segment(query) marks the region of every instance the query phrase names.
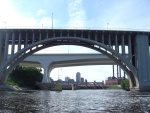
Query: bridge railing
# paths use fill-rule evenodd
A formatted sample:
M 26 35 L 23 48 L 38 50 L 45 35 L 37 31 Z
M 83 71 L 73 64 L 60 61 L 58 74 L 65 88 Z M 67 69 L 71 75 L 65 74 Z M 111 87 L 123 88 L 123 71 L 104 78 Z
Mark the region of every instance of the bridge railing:
M 105 28 L 91 27 L 52 27 L 54 28 L 50 27 L 36 26 L 6 26 L 8 27 L 4 26 L 0 26 L 0 29 L 70 29 L 85 30 L 106 30 L 111 31 L 109 30 L 116 31 L 141 31 L 150 32 L 150 29 L 141 29 L 127 28 Z

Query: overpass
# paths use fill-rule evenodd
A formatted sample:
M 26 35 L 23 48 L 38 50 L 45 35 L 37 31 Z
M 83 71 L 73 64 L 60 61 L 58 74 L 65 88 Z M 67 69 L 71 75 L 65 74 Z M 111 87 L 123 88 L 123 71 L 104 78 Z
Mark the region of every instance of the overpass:
M 40 67 L 44 69 L 44 76 L 42 81 L 43 83 L 47 83 L 52 82 L 49 79 L 50 71 L 51 73 L 52 69 L 59 67 L 77 66 L 90 65 L 114 65 L 115 63 L 115 62 L 106 56 L 102 54 L 34 54 L 30 56 L 25 59 L 19 64 L 23 66 L 36 67 Z M 126 57 L 128 57 L 127 55 Z
M 110 58 L 125 71 L 128 76 L 130 83 L 130 89 L 137 90 L 150 90 L 150 57 L 149 53 L 150 37 L 150 32 L 148 31 L 136 31 L 106 30 L 102 30 L 80 29 L 0 29 L 0 84 L 5 84 L 6 81 L 9 74 L 15 66 L 22 62 L 25 58 L 42 49 L 59 45 L 75 45 L 87 47 L 97 51 L 105 55 Z M 11 56 L 9 59 L 8 57 L 9 45 L 11 45 Z M 125 58 L 125 54 L 128 54 L 129 58 Z M 16 45 L 17 47 L 17 51 L 15 51 Z

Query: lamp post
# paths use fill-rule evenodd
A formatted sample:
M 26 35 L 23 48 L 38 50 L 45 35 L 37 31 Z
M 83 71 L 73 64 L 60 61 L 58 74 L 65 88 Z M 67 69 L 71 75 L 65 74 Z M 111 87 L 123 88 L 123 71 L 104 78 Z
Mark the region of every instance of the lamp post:
M 107 23 L 107 29 L 108 31 L 108 27 L 109 23 Z
M 6 21 L 4 21 L 5 27 L 6 30 Z
M 52 30 L 53 28 L 53 12 L 52 14 Z
M 58 81 L 59 79 L 59 70 L 63 70 L 62 69 L 58 69 Z

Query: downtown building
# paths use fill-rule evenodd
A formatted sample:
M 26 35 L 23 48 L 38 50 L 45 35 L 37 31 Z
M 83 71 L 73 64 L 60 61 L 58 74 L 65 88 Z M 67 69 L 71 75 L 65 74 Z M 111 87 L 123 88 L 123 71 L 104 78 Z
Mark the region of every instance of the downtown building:
M 76 75 L 76 83 L 81 83 L 81 76 L 80 72 L 77 72 Z

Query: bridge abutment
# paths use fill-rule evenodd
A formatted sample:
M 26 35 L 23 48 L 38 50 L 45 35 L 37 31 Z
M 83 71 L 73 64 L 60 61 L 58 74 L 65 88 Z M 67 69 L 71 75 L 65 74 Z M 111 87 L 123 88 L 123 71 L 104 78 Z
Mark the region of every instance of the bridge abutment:
M 135 62 L 136 66 L 135 66 L 137 69 L 137 77 L 138 79 L 139 85 L 136 89 L 135 87 L 135 90 L 145 91 L 147 91 L 145 90 L 150 91 L 150 63 L 149 48 L 149 44 L 148 35 L 143 35 L 145 34 L 141 35 L 139 33 L 136 37 L 135 45 L 135 49 L 136 63 Z

